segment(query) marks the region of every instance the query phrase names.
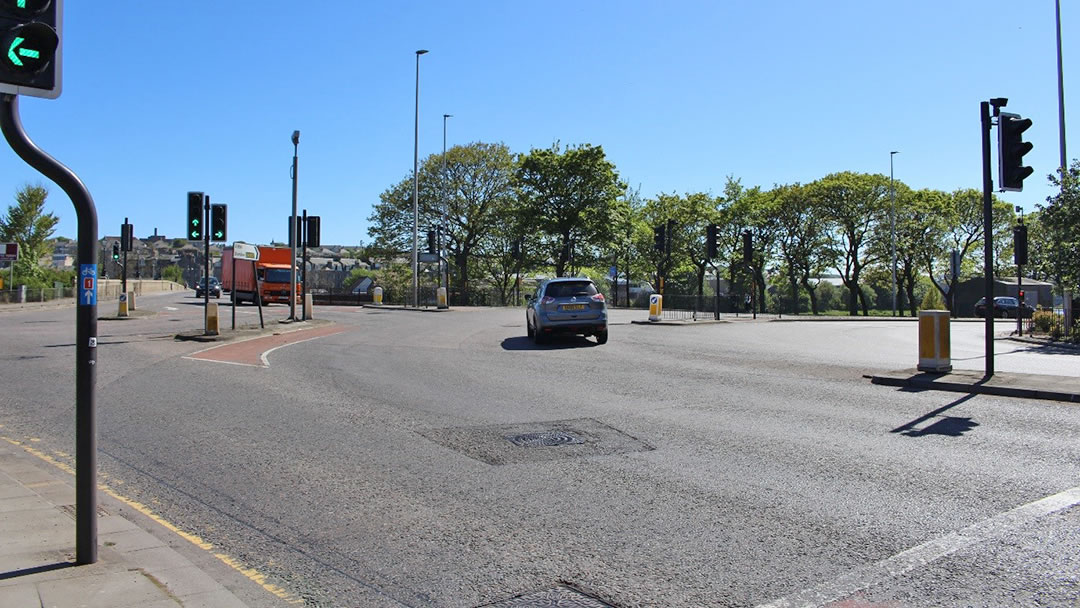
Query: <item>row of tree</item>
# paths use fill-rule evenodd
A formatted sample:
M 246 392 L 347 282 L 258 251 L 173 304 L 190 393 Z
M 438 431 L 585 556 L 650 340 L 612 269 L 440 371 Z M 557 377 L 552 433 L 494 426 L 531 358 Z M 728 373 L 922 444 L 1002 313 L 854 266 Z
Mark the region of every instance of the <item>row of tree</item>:
M 705 294 L 710 267 L 733 285 L 753 285 L 764 302 L 767 277 L 784 276 L 793 303 L 807 296 L 810 311 L 818 313 L 817 291 L 822 275 L 838 273 L 850 294 L 847 305 L 851 315 L 871 309 L 864 287 L 866 273 L 890 274 L 894 246 L 900 299 L 914 316 L 917 309 L 916 287 L 928 278 L 950 307 L 958 278 L 950 273 L 950 252 L 960 252 L 959 277 L 982 274 L 982 192 L 973 188 L 949 192 L 914 188 L 879 174 L 838 172 L 809 183 L 746 187 L 729 175 L 721 193 L 663 194 L 647 199 L 627 188 L 599 145 L 554 146 L 514 155 L 504 144 L 472 143 L 425 158 L 418 177 L 420 227 L 443 226 L 458 291 L 467 294 L 469 281 L 481 280 L 499 289 L 505 302 L 517 273 L 563 276 L 617 265 L 622 276 L 655 279 L 666 276 L 668 293 Z M 1061 193 L 1028 217 L 1030 265 L 1025 268 L 1028 277 L 1051 280 L 1075 291 L 1080 284 L 1077 268 L 1078 164 L 1069 171 L 1051 178 Z M 388 259 L 411 252 L 413 179 L 411 174 L 383 193 L 370 218 L 371 253 Z M 994 197 L 992 222 L 995 273 L 1015 275 L 1012 258 L 1013 207 Z M 719 259 L 706 258 L 706 229 L 712 223 L 719 227 Z M 671 222 L 669 253 L 654 247 L 653 228 Z M 753 260 L 743 264 L 742 232 L 752 233 Z

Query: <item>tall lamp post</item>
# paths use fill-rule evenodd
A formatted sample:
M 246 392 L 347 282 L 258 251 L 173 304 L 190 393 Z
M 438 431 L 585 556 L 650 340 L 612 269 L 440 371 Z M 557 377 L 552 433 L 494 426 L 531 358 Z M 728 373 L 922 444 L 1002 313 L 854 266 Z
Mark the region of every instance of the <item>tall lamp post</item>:
M 1067 168 L 1065 124 L 1064 94 L 1063 85 L 1061 31 L 1060 6 L 1060 0 L 1055 0 L 1056 16 L 1057 52 L 1057 65 L 1059 113 L 1060 165 L 1063 172 Z
M 297 191 L 298 169 L 298 146 L 300 134 L 299 130 L 294 130 L 290 139 L 294 145 L 294 153 L 292 167 L 292 203 L 291 220 L 289 240 L 291 249 L 290 290 L 290 321 L 296 321 L 295 311 L 296 307 L 296 287 L 297 275 L 296 271 L 297 229 Z
M 890 151 L 890 187 L 891 205 L 892 209 L 891 214 L 891 269 L 892 291 L 892 316 L 896 317 L 897 311 L 897 283 L 896 270 L 897 264 L 896 241 L 896 211 L 895 192 L 893 172 L 893 158 L 899 151 Z
M 414 307 L 418 307 L 419 303 L 418 294 L 418 130 L 419 98 L 419 62 L 420 56 L 427 53 L 425 49 L 415 51 L 416 59 L 415 113 L 414 120 L 414 181 L 413 206 L 412 266 L 413 301 Z
M 442 182 L 443 205 L 442 206 L 442 229 L 440 232 L 440 239 L 444 233 L 448 244 L 448 198 L 446 188 L 446 131 L 447 119 L 454 115 L 448 114 L 443 114 L 443 129 Z M 449 293 L 448 268 L 448 262 L 446 268 L 446 274 L 443 273 L 443 244 L 441 240 L 438 246 L 440 257 L 440 281 Z

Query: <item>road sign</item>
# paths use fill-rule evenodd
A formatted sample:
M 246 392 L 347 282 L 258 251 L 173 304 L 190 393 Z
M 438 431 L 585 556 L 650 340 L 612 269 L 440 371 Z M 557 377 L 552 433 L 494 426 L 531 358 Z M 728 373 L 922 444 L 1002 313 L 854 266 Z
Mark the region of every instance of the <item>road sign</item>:
M 422 263 L 434 263 L 439 261 L 439 257 L 438 253 L 418 252 L 418 261 Z
M 80 269 L 81 287 L 78 302 L 79 306 L 96 306 L 96 300 L 97 292 L 96 288 L 97 268 L 97 264 L 81 264 Z
M 242 242 L 234 242 L 233 247 L 233 251 L 234 259 L 240 259 L 257 261 L 259 258 L 259 249 L 254 245 Z
M 0 249 L 0 261 L 16 261 L 18 258 L 18 243 L 3 243 Z

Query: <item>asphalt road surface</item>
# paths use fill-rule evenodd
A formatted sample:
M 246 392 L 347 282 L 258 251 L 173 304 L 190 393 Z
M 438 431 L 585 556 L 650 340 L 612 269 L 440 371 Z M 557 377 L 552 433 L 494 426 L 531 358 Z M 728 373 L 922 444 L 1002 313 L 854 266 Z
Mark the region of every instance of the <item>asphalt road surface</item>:
M 910 322 L 737 322 L 679 327 L 632 326 L 645 312 L 614 311 L 608 345 L 573 337 L 538 347 L 527 340 L 521 309 L 458 309 L 441 313 L 322 307 L 317 315 L 341 331 L 265 342 L 266 353 L 204 350 L 209 345 L 173 341 L 173 333 L 200 327 L 202 310 L 190 294 L 140 298 L 148 317 L 99 323 L 98 405 L 100 469 L 106 484 L 289 592 L 287 598 L 313 606 L 415 607 L 540 606 L 1074 606 L 1080 582 L 1080 410 L 1069 404 L 872 386 L 862 375 L 916 366 L 917 326 Z M 74 452 L 74 310 L 0 313 L 0 435 L 26 441 L 59 459 Z M 996 370 L 1080 376 L 1080 353 L 997 340 Z M 982 369 L 982 324 L 954 323 L 952 341 L 956 367 Z M 253 607 L 284 604 L 237 574 L 226 583 Z M 241 324 L 257 320 L 252 307 L 243 307 Z M 267 312 L 271 322 L 288 310 L 278 305 Z

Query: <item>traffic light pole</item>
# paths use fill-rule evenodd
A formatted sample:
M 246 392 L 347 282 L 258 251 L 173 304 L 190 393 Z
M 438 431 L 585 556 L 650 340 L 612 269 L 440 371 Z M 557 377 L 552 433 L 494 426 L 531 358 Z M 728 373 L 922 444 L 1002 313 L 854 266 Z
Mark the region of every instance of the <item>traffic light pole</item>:
M 203 210 L 204 208 L 203 232 L 204 242 L 204 275 L 203 280 L 205 281 L 204 298 L 204 335 L 211 335 L 209 329 L 208 323 L 209 291 L 210 283 L 209 281 L 210 273 L 210 197 L 207 193 L 204 197 Z
M 126 298 L 127 290 L 126 286 L 127 272 L 127 246 L 125 230 L 122 226 L 121 236 L 122 244 L 121 248 L 123 251 L 122 276 L 122 293 Z M 124 224 L 126 227 L 129 218 L 125 217 Z
M 984 294 L 985 302 L 984 349 L 985 367 L 984 378 L 988 379 L 994 375 L 994 324 L 993 269 L 992 192 L 993 187 L 991 161 L 991 138 L 990 133 L 992 125 L 990 110 L 990 102 L 980 102 L 983 169 L 984 258 Z M 995 116 L 999 111 L 998 106 L 995 102 L 994 109 Z
M 35 145 L 24 131 L 19 117 L 17 96 L 5 94 L 0 97 L 0 129 L 11 147 L 25 162 L 61 187 L 75 205 L 78 221 L 78 268 L 80 268 L 78 298 L 76 311 L 76 565 L 92 564 L 97 561 L 96 429 L 95 410 L 97 316 L 97 278 L 96 247 L 98 226 L 96 208 L 90 193 L 76 174 Z
M 302 219 L 302 265 L 301 285 L 303 285 L 303 289 L 301 293 L 302 301 L 302 320 L 306 321 L 308 319 L 307 300 L 306 296 L 307 292 L 307 284 L 306 280 L 307 266 L 308 218 L 306 209 L 304 209 Z

